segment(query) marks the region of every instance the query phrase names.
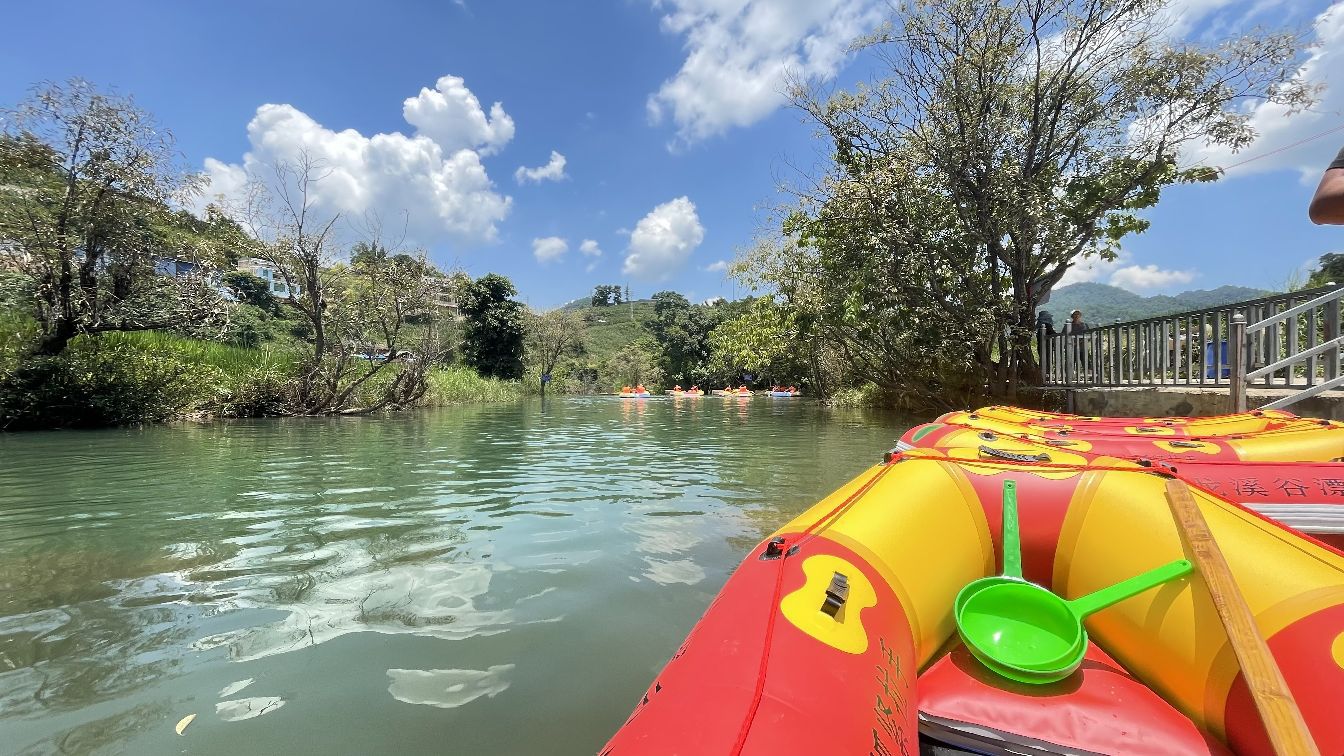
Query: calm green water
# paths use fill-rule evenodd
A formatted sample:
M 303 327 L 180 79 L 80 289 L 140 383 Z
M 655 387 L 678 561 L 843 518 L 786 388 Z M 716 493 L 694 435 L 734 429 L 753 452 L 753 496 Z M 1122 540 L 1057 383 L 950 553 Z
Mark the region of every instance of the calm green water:
M 381 419 L 290 420 L 0 436 L 0 753 L 322 753 L 580 754 L 594 752 L 621 722 L 751 545 L 763 535 L 878 459 L 910 423 L 895 417 L 831 410 L 803 400 L 654 400 L 638 402 L 593 398 L 501 407 L 472 407 Z M 179 738 L 173 725 L 189 713 L 197 717 Z

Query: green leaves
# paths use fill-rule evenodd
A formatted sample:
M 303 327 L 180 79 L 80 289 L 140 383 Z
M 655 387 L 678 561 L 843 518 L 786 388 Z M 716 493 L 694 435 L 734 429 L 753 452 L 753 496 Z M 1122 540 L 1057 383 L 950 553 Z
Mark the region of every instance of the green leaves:
M 924 0 L 894 11 L 887 29 L 860 42 L 880 77 L 850 92 L 793 91 L 794 99 L 835 146 L 831 167 L 808 187 L 782 220 L 781 230 L 802 255 L 786 263 L 751 253 L 742 280 L 779 291 L 788 305 L 813 314 L 819 326 L 867 379 L 885 387 L 925 380 L 921 361 L 935 353 L 943 365 L 974 365 L 970 373 L 994 373 L 991 390 L 1011 390 L 1034 370 L 1030 325 L 1037 305 L 1070 266 L 1088 255 L 1113 256 L 1122 238 L 1149 228 L 1143 211 L 1156 205 L 1166 185 L 1216 180 L 1219 168 L 1181 165 L 1176 158 L 1198 144 L 1243 147 L 1253 135 L 1245 106 L 1250 101 L 1275 101 L 1291 112 L 1310 102 L 1316 92 L 1293 78 L 1300 44 L 1291 34 L 1251 34 L 1211 45 L 1171 41 L 1159 23 L 1167 0 Z

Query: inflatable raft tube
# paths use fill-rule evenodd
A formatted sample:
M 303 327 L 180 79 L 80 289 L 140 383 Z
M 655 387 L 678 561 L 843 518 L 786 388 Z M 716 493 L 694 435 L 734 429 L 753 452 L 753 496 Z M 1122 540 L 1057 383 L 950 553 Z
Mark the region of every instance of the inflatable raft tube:
M 1333 421 L 1304 418 L 1279 418 L 1233 417 L 1211 420 L 1203 418 L 1191 419 L 1181 424 L 1171 425 L 1143 420 L 1130 420 L 1124 423 L 1106 424 L 1051 424 L 1008 421 L 987 416 L 978 411 L 946 413 L 934 422 L 957 425 L 1008 434 L 1026 433 L 1050 440 L 1068 438 L 1144 437 L 1153 438 L 1211 438 L 1254 435 L 1282 431 L 1311 430 L 1323 427 L 1341 427 L 1342 424 Z
M 1036 457 L 1055 449 L 1061 454 L 1085 455 L 1157 460 L 1248 461 L 1288 462 L 1300 461 L 1329 462 L 1344 459 L 1344 426 L 1334 423 L 1322 425 L 1320 421 L 1307 421 L 1308 425 L 1247 435 L 1188 438 L 1153 438 L 1134 435 L 1071 435 L 1050 437 L 1021 432 L 1012 427 L 995 429 L 956 423 L 933 423 L 913 428 L 901 437 L 903 447 L 960 448 L 1014 448 Z
M 1181 542 L 1163 496 L 1164 474 L 1143 468 L 1080 465 L 1049 470 L 1002 461 L 954 460 L 935 450 L 903 453 L 857 477 L 753 549 L 603 753 L 917 753 L 919 670 L 930 671 L 955 633 L 951 609 L 957 590 L 976 578 L 996 574 L 998 495 L 1005 477 L 1018 481 L 1026 575 L 1070 599 L 1182 556 Z M 1122 602 L 1088 619 L 1093 641 L 1148 689 L 1161 718 L 1149 706 L 1118 710 L 1060 697 L 1035 719 L 1019 721 L 1017 736 L 1055 750 L 1090 723 L 1104 720 L 1116 741 L 1096 750 L 1114 753 L 1209 752 L 1208 738 L 1227 743 L 1237 753 L 1265 753 L 1268 744 L 1211 601 L 1197 576 Z M 1204 491 L 1194 496 L 1221 545 L 1322 753 L 1344 753 L 1344 722 L 1335 709 L 1344 679 L 1344 556 Z M 1162 752 L 1142 739 L 1170 714 L 1163 706 L 1179 710 L 1194 726 L 1171 729 L 1181 745 Z M 1060 696 L 1086 679 L 1077 674 L 1052 691 L 1030 690 L 1032 696 Z
M 623 399 L 637 399 L 648 398 L 652 395 L 648 392 L 623 392 L 618 394 L 619 397 Z
M 1057 413 L 1007 406 L 991 406 L 978 409 L 972 412 L 986 418 L 1022 424 L 1033 424 L 1048 427 L 1069 426 L 1079 430 L 1112 426 L 1148 425 L 1160 427 L 1183 427 L 1192 423 L 1218 426 L 1226 423 L 1255 422 L 1266 420 L 1289 420 L 1298 418 L 1294 413 L 1284 410 L 1269 410 L 1259 409 L 1246 412 L 1196 418 L 1174 417 L 1107 417 Z
M 922 448 L 938 449 L 957 459 L 1004 459 L 1044 463 L 1121 465 L 1139 467 L 1155 467 L 1176 474 L 1190 484 L 1242 505 L 1337 548 L 1344 548 L 1344 468 L 1335 462 L 1247 462 L 1194 455 L 1186 458 L 1164 457 L 1131 459 L 1111 457 L 1080 450 L 1082 444 L 1072 443 L 1065 445 L 1024 434 L 1004 436 L 990 432 L 965 433 L 942 432 L 946 429 L 928 425 L 914 428 L 903 437 L 897 449 Z

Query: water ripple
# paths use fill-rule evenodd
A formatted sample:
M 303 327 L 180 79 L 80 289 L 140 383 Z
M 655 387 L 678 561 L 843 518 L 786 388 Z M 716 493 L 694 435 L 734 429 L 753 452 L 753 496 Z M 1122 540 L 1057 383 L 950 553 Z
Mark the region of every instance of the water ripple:
M 593 398 L 503 407 L 470 407 L 400 417 L 262 421 L 0 437 L 0 739 L 9 751 L 163 752 L 180 748 L 171 725 L 189 713 L 200 716 L 183 735 L 204 752 L 313 752 L 441 750 L 443 724 L 405 718 L 411 702 L 451 715 L 462 752 L 593 752 L 704 607 L 749 543 L 869 464 L 906 426 L 900 420 L 838 413 L 808 403 L 617 401 Z M 520 704 L 534 721 L 583 721 L 563 734 L 515 726 Z

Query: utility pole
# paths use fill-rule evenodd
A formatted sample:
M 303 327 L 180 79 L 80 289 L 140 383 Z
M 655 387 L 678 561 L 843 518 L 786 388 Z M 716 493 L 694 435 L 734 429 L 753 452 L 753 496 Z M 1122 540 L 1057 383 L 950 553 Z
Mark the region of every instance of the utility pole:
M 625 288 L 625 298 L 629 304 L 630 314 L 630 318 L 631 322 L 634 322 L 633 305 L 633 301 L 631 297 L 630 288 L 628 281 Z

